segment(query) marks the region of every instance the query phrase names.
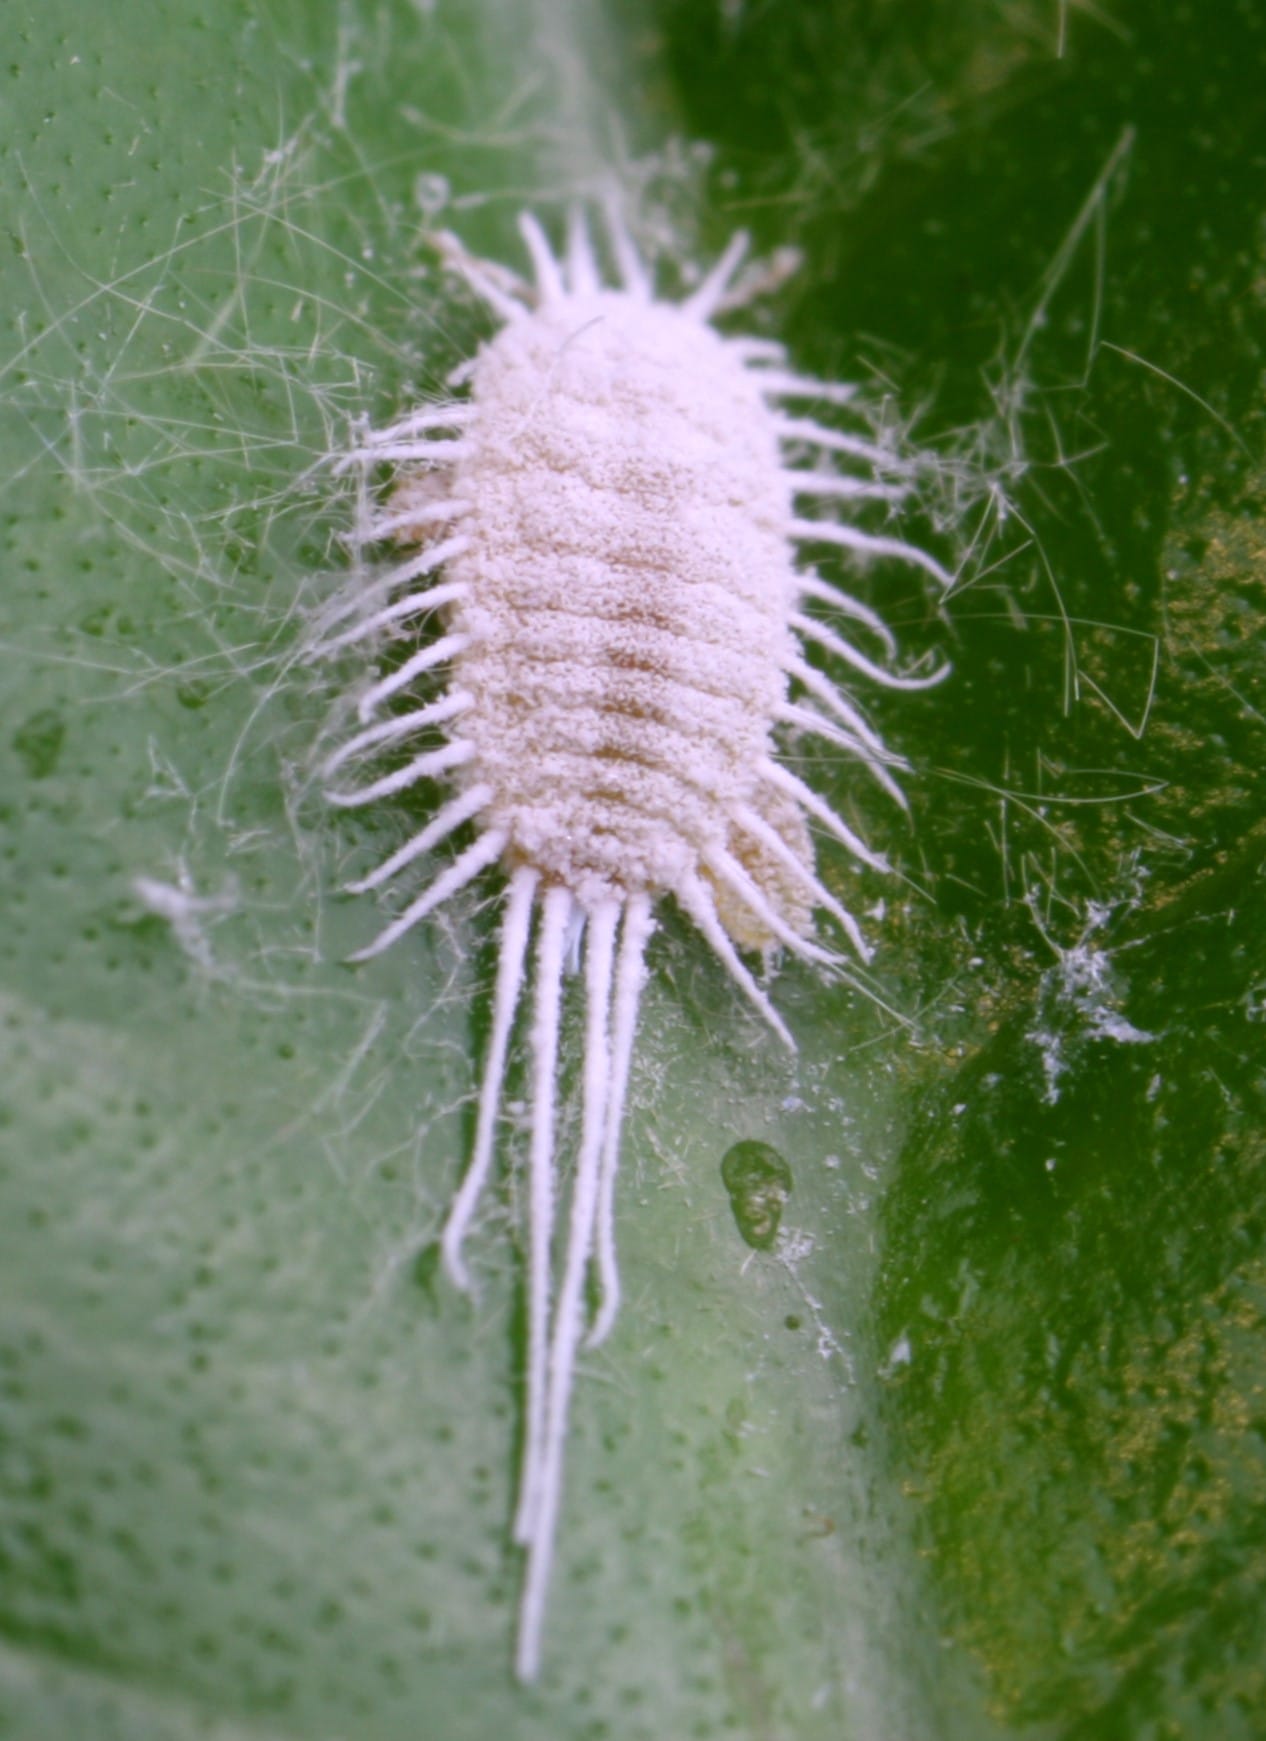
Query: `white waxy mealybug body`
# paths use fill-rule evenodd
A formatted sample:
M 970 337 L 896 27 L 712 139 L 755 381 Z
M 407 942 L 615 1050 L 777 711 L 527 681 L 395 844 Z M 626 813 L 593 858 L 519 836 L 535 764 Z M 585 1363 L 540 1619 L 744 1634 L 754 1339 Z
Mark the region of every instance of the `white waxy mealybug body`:
M 530 215 L 520 221 L 537 279 L 534 290 L 441 237 L 450 263 L 504 322 L 464 372 L 469 398 L 420 408 L 392 426 L 365 434 L 345 465 L 395 467 L 395 489 L 357 536 L 418 549 L 324 613 L 318 651 L 408 636 L 435 615 L 440 634 L 407 641 L 404 660 L 359 696 L 360 731 L 326 761 L 326 775 L 410 744 L 417 753 L 394 771 L 329 796 L 338 805 L 370 804 L 432 777 L 451 787 L 430 822 L 355 888 L 376 888 L 467 825 L 470 840 L 360 955 L 376 955 L 494 863 L 507 875 L 489 1049 L 480 1092 L 474 1151 L 441 1240 L 448 1274 L 469 1286 L 462 1246 L 491 1168 L 508 1051 L 536 926 L 527 1233 L 528 1351 L 525 1433 L 516 1532 L 527 1553 L 515 1668 L 524 1680 L 536 1676 L 560 1499 L 569 1399 L 579 1345 L 607 1335 L 619 1304 L 613 1211 L 621 1125 L 654 903 L 673 896 L 747 997 L 789 1046 L 792 1037 L 739 952 L 790 951 L 823 965 L 838 959 L 811 939 L 812 912 L 824 907 L 865 960 L 859 926 L 816 875 L 810 824 L 835 836 L 861 863 L 885 867 L 837 814 L 776 758 L 779 728 L 816 734 L 857 758 L 896 796 L 891 757 L 852 701 L 804 658 L 810 639 L 873 681 L 922 688 L 944 674 L 893 674 L 807 607 L 825 604 L 838 624 L 860 625 L 888 659 L 893 641 L 871 610 L 797 565 L 799 541 L 918 563 L 948 585 L 949 577 L 919 548 L 798 509 L 900 497 L 909 465 L 873 440 L 816 423 L 794 408 L 808 400 L 846 405 L 853 390 L 795 378 L 775 345 L 723 336 L 711 319 L 741 299 L 730 288 L 744 250 L 740 237 L 686 301 L 660 302 L 618 216 L 608 215 L 621 288 L 603 287 L 585 221 L 576 214 L 560 261 Z M 583 949 L 586 1004 L 581 1135 L 572 1173 L 560 1278 L 553 1273 L 558 1176 L 554 1138 L 563 970 Z M 592 1267 L 600 1305 L 586 1325 L 586 1286 Z

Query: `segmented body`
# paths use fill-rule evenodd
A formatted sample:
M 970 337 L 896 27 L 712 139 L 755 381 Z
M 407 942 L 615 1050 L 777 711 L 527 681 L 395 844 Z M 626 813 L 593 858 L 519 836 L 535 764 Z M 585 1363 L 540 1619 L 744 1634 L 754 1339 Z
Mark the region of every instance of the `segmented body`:
M 625 294 L 604 291 L 547 302 L 532 318 L 507 325 L 480 357 L 471 384 L 479 414 L 465 435 L 473 451 L 454 468 L 454 488 L 470 499 L 469 546 L 445 571 L 466 589 L 451 618 L 466 643 L 453 660 L 453 682 L 471 694 L 472 776 L 492 786 L 487 823 L 507 834 L 507 856 L 568 887 L 585 910 L 636 891 L 673 894 L 709 872 L 708 857 L 734 849 L 739 805 L 761 804 L 774 715 L 786 692 L 796 578 L 784 529 L 792 508 L 771 415 L 754 378 L 720 336 L 672 305 L 634 302 Z M 809 905 L 793 884 L 774 899 L 802 927 Z M 794 842 L 803 861 L 812 853 L 803 827 Z
M 360 694 L 361 729 L 326 761 L 326 774 L 412 741 L 421 747 L 408 763 L 330 800 L 345 805 L 373 804 L 425 778 L 449 781 L 451 793 L 424 827 L 355 888 L 376 888 L 466 826 L 470 842 L 360 955 L 378 954 L 495 862 L 508 876 L 493 1011 L 473 1153 L 442 1238 L 449 1275 L 468 1286 L 463 1243 L 491 1168 L 507 1057 L 536 922 L 528 1220 L 528 1360 L 524 1449 L 516 1532 L 527 1553 L 516 1668 L 525 1680 L 536 1676 L 560 1499 L 569 1402 L 578 1346 L 605 1337 L 616 1317 L 615 1190 L 624 1102 L 654 902 L 669 895 L 687 912 L 733 979 L 788 1045 L 792 1037 L 739 952 L 785 948 L 825 966 L 839 959 L 810 938 L 813 909 L 824 907 L 865 959 L 860 928 L 815 872 L 810 822 L 833 834 L 858 861 L 885 868 L 840 817 L 775 755 L 779 728 L 814 733 L 853 756 L 894 795 L 891 757 L 850 698 L 805 659 L 801 639 L 813 640 L 875 682 L 916 689 L 944 674 L 896 674 L 808 610 L 811 600 L 871 636 L 886 662 L 895 648 L 877 616 L 800 564 L 796 545 L 807 541 L 917 563 L 945 584 L 950 578 L 919 548 L 831 517 L 800 518 L 796 499 L 831 505 L 892 500 L 904 493 L 907 462 L 869 438 L 806 420 L 783 409 L 805 399 L 847 405 L 853 390 L 788 374 L 777 346 L 724 336 L 713 327 L 743 253 L 742 237 L 683 303 L 660 302 L 618 216 L 607 215 L 622 287 L 604 288 L 584 218 L 573 216 L 566 254 L 556 259 L 535 219 L 520 220 L 537 279 L 533 290 L 441 238 L 451 264 L 505 323 L 469 366 L 467 400 L 420 409 L 365 438 L 345 464 L 397 467 L 395 492 L 361 529 L 361 541 L 420 548 L 324 614 L 319 651 L 405 636 L 405 659 Z M 554 1136 L 562 973 L 583 948 L 586 1001 L 582 1132 L 571 1178 L 561 1278 L 553 1274 L 558 1181 Z M 600 1304 L 586 1325 L 586 1285 L 592 1266 Z M 435 616 L 443 632 L 417 645 L 417 625 Z M 417 695 L 446 666 L 447 686 Z

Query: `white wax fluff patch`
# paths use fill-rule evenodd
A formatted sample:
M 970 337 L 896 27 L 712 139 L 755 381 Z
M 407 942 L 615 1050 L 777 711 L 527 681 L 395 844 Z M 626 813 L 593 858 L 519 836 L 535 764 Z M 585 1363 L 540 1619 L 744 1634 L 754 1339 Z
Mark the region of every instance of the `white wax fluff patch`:
M 780 729 L 821 736 L 899 798 L 890 754 L 849 695 L 804 656 L 809 641 L 869 682 L 920 689 L 946 673 L 892 671 L 893 639 L 874 611 L 800 563 L 798 545 L 836 546 L 855 560 L 904 560 L 951 582 L 926 551 L 829 515 L 900 499 L 909 486 L 910 462 L 871 436 L 804 416 L 804 403 L 846 408 L 854 389 L 794 375 L 777 345 L 723 335 L 711 322 L 744 299 L 732 286 L 746 246 L 740 236 L 683 303 L 661 302 L 617 211 L 605 214 L 621 286 L 605 287 L 584 214 L 573 213 L 561 257 L 529 214 L 520 221 L 536 284 L 473 258 L 448 234 L 436 239 L 448 262 L 503 323 L 465 371 L 468 399 L 419 407 L 383 429 L 365 431 L 342 467 L 393 467 L 393 491 L 357 532 L 362 547 L 393 543 L 411 553 L 326 609 L 317 627 L 317 653 L 389 644 L 405 656 L 370 674 L 358 694 L 359 731 L 326 760 L 326 775 L 391 756 L 389 769 L 329 795 L 341 807 L 383 802 L 427 779 L 450 787 L 429 821 L 355 887 L 388 883 L 445 839 L 472 831 L 446 866 L 357 957 L 380 953 L 494 864 L 507 875 L 489 1048 L 481 1083 L 474 1150 L 441 1239 L 445 1266 L 457 1286 L 471 1285 L 463 1247 L 495 1158 L 497 1125 L 519 1002 L 532 982 L 527 1241 L 528 1342 L 523 1453 L 515 1533 L 526 1554 L 514 1667 L 525 1682 L 539 1675 L 576 1355 L 610 1333 L 620 1300 L 614 1229 L 621 1127 L 655 902 L 673 896 L 741 991 L 789 1047 L 795 1042 L 743 956 L 785 948 L 821 966 L 840 960 L 812 939 L 813 911 L 824 909 L 864 961 L 869 955 L 858 922 L 816 873 L 810 822 L 832 835 L 860 864 L 887 868 L 824 800 L 777 759 Z M 555 1132 L 563 977 L 582 961 L 585 1010 L 581 1137 L 563 1204 Z M 599 1304 L 585 1322 L 590 1282 Z

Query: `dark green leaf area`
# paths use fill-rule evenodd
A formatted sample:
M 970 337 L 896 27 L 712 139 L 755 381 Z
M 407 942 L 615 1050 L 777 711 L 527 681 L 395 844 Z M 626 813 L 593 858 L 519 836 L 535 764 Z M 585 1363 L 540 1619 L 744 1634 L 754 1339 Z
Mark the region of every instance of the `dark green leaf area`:
M 1257 1737 L 1266 1701 L 1262 1556 L 1266 1543 L 1266 1060 L 1261 1042 L 1266 979 L 1262 829 L 1216 869 L 1200 876 L 1138 935 L 1064 950 L 1029 1004 L 1008 1019 L 937 1098 L 903 1157 L 890 1201 L 879 1319 L 889 1353 L 886 1409 L 955 1634 L 982 1660 L 1001 1711 L 1009 1721 L 1053 1720 L 1060 1737 L 1175 1737 L 1199 1734 Z

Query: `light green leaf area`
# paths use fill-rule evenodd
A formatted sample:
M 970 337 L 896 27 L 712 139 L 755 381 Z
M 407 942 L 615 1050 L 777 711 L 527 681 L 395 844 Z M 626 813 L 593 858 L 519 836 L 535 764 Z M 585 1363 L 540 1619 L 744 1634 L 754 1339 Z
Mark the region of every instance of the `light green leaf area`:
M 1262 481 L 1243 459 L 1260 448 L 1261 289 L 1250 201 L 1210 194 L 1255 98 L 1262 46 L 1248 13 L 1208 44 L 1193 194 L 1172 176 L 1160 89 L 1193 46 L 1158 29 L 1143 72 L 1129 33 L 1072 7 L 906 7 L 405 0 L 100 6 L 12 5 L 0 210 L 0 786 L 5 922 L 0 939 L 0 1736 L 9 1741 L 779 1737 L 978 1741 L 1005 1734 L 1249 1736 L 1259 1732 L 1263 1457 L 1260 858 Z M 812 782 L 897 861 L 904 880 L 860 879 L 828 845 L 823 870 L 879 944 L 874 985 L 901 1021 L 854 989 L 784 966 L 772 990 L 801 1047 L 786 1057 L 688 927 L 667 911 L 652 951 L 620 1185 L 621 1316 L 611 1341 L 582 1361 L 542 1681 L 524 1690 L 509 1672 L 520 1566 L 510 1531 L 521 1429 L 523 1058 L 513 1065 L 502 1172 L 472 1236 L 473 1301 L 438 1272 L 435 1241 L 470 1144 L 495 947 L 496 878 L 368 965 L 346 966 L 383 914 L 339 887 L 399 845 L 436 795 L 340 816 L 320 802 L 316 754 L 357 671 L 304 660 L 313 609 L 346 578 L 357 485 L 332 467 L 360 416 L 379 421 L 443 385 L 490 325 L 425 242 L 435 225 L 517 269 L 516 211 L 532 205 L 550 225 L 606 172 L 621 189 L 672 294 L 741 227 L 803 256 L 798 276 L 742 317 L 810 368 L 886 391 L 943 459 L 921 518 L 902 523 L 969 583 L 938 614 L 902 569 L 841 577 L 877 601 L 910 655 L 936 646 L 957 666 L 941 691 L 874 699 L 875 722 L 910 760 L 913 824 L 839 760 L 802 751 Z M 720 1168 L 735 1142 L 771 1145 L 791 1178 L 771 1249 L 745 1244 Z M 1206 218 L 1181 272 L 1162 221 L 1188 199 Z M 564 1033 L 563 1157 L 574 1145 L 576 998 Z

